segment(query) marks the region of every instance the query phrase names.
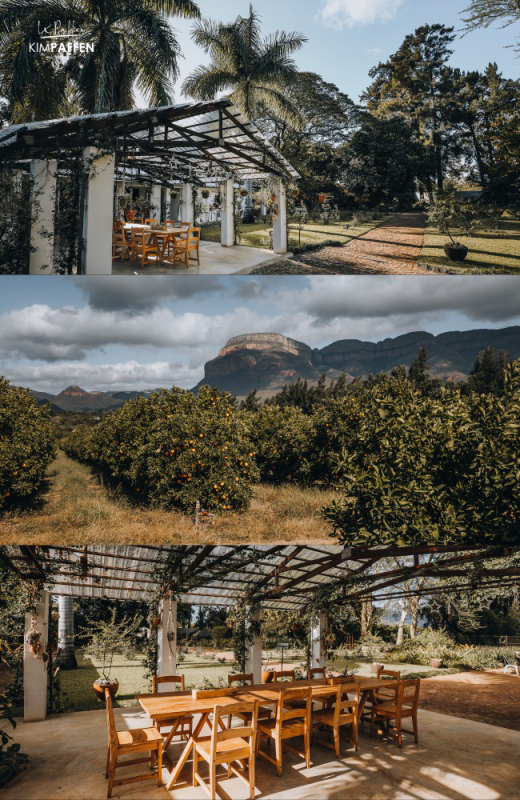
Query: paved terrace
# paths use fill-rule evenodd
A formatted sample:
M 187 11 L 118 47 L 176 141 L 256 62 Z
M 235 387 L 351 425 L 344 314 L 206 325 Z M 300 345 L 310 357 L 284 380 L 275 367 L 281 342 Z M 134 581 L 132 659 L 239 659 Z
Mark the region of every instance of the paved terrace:
M 257 761 L 256 777 L 257 797 L 279 800 L 328 800 L 334 798 L 345 800 L 496 800 L 516 798 L 520 784 L 520 732 L 469 720 L 421 710 L 419 714 L 419 744 L 415 745 L 411 736 L 405 736 L 403 750 L 399 749 L 396 742 L 370 738 L 368 724 L 364 724 L 360 737 L 358 754 L 345 742 L 341 760 L 336 760 L 330 751 L 315 744 L 311 748 L 312 766 L 308 771 L 303 761 L 290 751 L 284 751 L 284 769 L 282 777 L 278 778 L 274 767 L 261 759 Z M 28 770 L 18 775 L 2 792 L 4 800 L 100 800 L 106 799 L 107 783 L 103 775 L 107 743 L 106 713 L 102 710 L 53 716 L 45 721 L 18 724 L 15 737 L 30 758 Z M 206 796 L 201 788 L 191 786 L 191 762 L 187 763 L 181 777 L 187 780 L 169 792 L 152 781 L 114 788 L 113 797 L 126 800 L 197 800 Z M 151 722 L 138 707 L 115 709 L 116 727 L 120 729 L 148 726 Z M 235 777 L 220 783 L 221 796 L 234 800 L 246 800 L 249 791 L 243 782 Z M 174 759 L 179 753 L 182 745 L 175 744 L 167 751 Z M 143 766 L 123 770 L 128 775 Z

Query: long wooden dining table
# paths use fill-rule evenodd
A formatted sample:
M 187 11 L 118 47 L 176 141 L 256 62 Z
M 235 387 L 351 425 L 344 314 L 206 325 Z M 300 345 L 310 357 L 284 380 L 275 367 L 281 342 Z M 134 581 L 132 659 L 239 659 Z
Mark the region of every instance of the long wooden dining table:
M 311 687 L 312 701 L 325 700 L 333 697 L 337 692 L 339 683 L 337 678 L 333 684 L 327 679 L 313 679 L 292 682 L 264 683 L 236 688 L 232 695 L 193 698 L 192 692 L 157 693 L 153 694 L 137 695 L 137 700 L 150 719 L 159 726 L 169 724 L 173 726 L 165 736 L 164 746 L 165 764 L 170 773 L 167 789 L 171 790 L 177 781 L 184 766 L 192 751 L 195 741 L 206 724 L 210 724 L 210 716 L 217 705 L 226 710 L 229 714 L 233 714 L 233 706 L 241 703 L 258 701 L 262 706 L 271 706 L 275 709 L 278 704 L 281 691 L 293 688 L 297 689 Z M 390 681 L 373 678 L 346 677 L 341 683 L 349 686 L 348 692 L 355 693 L 358 688 L 360 692 L 360 700 L 357 718 L 361 718 L 366 702 L 370 698 L 375 702 L 375 693 L 377 689 L 388 687 Z M 189 714 L 201 716 L 175 765 L 166 751 L 183 717 Z

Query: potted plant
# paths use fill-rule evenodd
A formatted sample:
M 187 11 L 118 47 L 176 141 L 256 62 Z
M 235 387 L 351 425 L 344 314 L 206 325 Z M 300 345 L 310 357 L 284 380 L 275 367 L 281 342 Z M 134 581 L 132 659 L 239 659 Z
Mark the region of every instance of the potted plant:
M 462 243 L 454 239 L 452 231 L 455 227 L 455 218 L 460 216 L 464 218 L 465 226 L 467 229 L 467 210 L 463 214 L 454 197 L 454 192 L 452 191 L 436 197 L 435 201 L 430 207 L 428 213 L 428 222 L 435 227 L 441 232 L 449 236 L 450 241 L 443 245 L 443 249 L 445 254 L 451 261 L 462 262 L 466 259 L 469 249 Z
M 99 700 L 105 702 L 105 689 L 108 689 L 111 697 L 115 696 L 119 687 L 118 680 L 110 677 L 115 655 L 119 654 L 130 660 L 134 655 L 134 649 L 135 638 L 140 626 L 140 619 L 132 620 L 126 617 L 118 623 L 116 619 L 116 609 L 114 607 L 109 620 L 91 621 L 83 631 L 89 637 L 89 642 L 84 652 L 99 664 L 102 674 L 93 684 L 93 688 Z
M 442 667 L 442 660 L 438 658 L 432 658 L 430 664 L 431 662 L 431 667 L 435 669 L 438 669 Z

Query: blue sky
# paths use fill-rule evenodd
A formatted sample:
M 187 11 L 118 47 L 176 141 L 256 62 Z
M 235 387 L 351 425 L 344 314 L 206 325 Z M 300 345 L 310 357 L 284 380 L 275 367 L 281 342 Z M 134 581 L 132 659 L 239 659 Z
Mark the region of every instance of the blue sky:
M 279 29 L 302 32 L 310 41 L 295 55 L 299 69 L 317 72 L 327 80 L 335 83 L 355 101 L 371 80 L 368 75 L 369 69 L 396 51 L 406 35 L 425 23 L 441 23 L 459 30 L 463 28 L 461 13 L 469 4 L 469 0 L 339 0 L 256 0 L 253 5 L 262 17 L 262 29 L 265 34 Z M 476 69 L 483 70 L 490 61 L 495 61 L 506 77 L 516 78 L 520 77 L 520 59 L 516 58 L 513 49 L 508 47 L 520 33 L 520 24 L 503 29 L 498 25 L 458 37 L 453 46 L 452 64 L 465 70 Z M 207 63 L 207 56 L 189 39 L 192 22 L 175 19 L 174 23 L 185 58 L 180 64 L 183 78 L 201 63 Z M 233 20 L 238 14 L 247 15 L 249 6 L 248 0 L 198 0 L 203 15 L 227 22 Z M 182 100 L 178 86 L 176 100 Z
M 69 278 L 5 276 L 1 279 L 0 314 L 0 372 L 14 383 L 54 394 L 74 382 L 89 391 L 151 388 L 174 385 L 191 388 L 203 377 L 203 363 L 216 356 L 229 338 L 244 333 L 268 331 L 281 333 L 319 348 L 335 340 L 349 338 L 376 341 L 421 329 L 436 334 L 444 331 L 503 327 L 520 323 L 517 277 L 500 276 L 458 277 L 363 276 L 305 277 L 294 276 L 262 278 L 238 277 L 146 277 Z

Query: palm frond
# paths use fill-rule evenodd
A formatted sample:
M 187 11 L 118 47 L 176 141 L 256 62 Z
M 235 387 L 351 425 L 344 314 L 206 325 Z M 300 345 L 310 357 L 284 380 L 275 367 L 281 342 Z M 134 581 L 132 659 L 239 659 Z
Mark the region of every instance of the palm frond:
M 182 86 L 182 91 L 184 95 L 200 100 L 209 100 L 214 99 L 220 92 L 233 88 L 235 75 L 232 73 L 220 70 L 213 64 L 208 67 L 199 66 L 185 81 Z

